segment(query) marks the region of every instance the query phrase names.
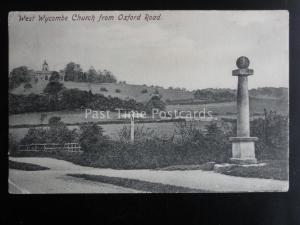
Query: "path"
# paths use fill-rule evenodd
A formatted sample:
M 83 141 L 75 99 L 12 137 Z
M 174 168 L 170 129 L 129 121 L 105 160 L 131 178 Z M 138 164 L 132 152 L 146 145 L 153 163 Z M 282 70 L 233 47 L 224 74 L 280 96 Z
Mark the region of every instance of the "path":
M 274 191 L 288 191 L 288 181 L 284 181 L 268 179 L 254 178 L 237 177 L 216 173 L 212 171 L 193 170 L 181 171 L 163 171 L 143 169 L 139 170 L 126 170 L 106 169 L 86 167 L 73 164 L 69 162 L 50 158 L 27 157 L 25 158 L 10 158 L 11 160 L 20 162 L 31 163 L 43 166 L 50 168 L 50 170 L 38 171 L 32 171 L 10 170 L 10 180 L 17 185 L 26 189 L 31 193 L 119 193 L 126 193 L 139 192 L 135 190 L 97 182 L 90 182 L 83 179 L 66 176 L 66 174 L 75 173 L 88 174 L 136 179 L 151 182 L 161 183 L 192 188 L 220 192 L 251 192 Z

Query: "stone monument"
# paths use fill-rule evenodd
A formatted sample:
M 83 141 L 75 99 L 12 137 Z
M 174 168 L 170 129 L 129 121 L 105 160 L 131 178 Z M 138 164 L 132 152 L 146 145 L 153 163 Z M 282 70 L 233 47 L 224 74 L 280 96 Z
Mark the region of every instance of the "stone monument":
M 134 143 L 134 128 L 135 130 L 134 125 L 134 112 L 131 112 L 130 115 L 131 126 L 130 131 L 130 139 L 131 143 Z
M 232 155 L 231 162 L 238 164 L 248 164 L 257 163 L 257 160 L 255 156 L 255 142 L 259 139 L 256 137 L 250 137 L 250 125 L 249 104 L 248 81 L 248 76 L 253 75 L 253 70 L 248 68 L 250 63 L 248 57 L 242 56 L 237 59 L 236 64 L 238 69 L 232 71 L 232 76 L 238 76 L 237 99 L 237 137 L 231 137 L 229 139 L 232 143 Z

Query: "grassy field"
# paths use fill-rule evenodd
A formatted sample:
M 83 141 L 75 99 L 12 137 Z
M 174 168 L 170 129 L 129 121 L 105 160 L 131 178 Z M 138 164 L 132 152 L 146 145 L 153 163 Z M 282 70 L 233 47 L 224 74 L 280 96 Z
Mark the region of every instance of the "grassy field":
M 47 124 L 49 119 L 53 116 L 61 117 L 62 121 L 68 124 L 77 124 L 75 123 L 110 121 L 107 119 L 95 120 L 90 117 L 86 118 L 85 115 L 85 111 L 73 111 L 71 112 L 67 111 L 43 113 L 28 113 L 12 115 L 9 116 L 9 126 L 24 125 L 24 124 L 29 125 Z M 216 103 L 193 105 L 168 105 L 165 111 L 201 111 L 205 109 L 205 111 L 212 111 L 218 118 L 225 117 L 235 118 L 236 108 L 236 102 L 224 102 L 222 103 Z M 289 106 L 287 101 L 272 99 L 250 99 L 250 109 L 252 116 L 263 113 L 264 108 L 275 111 L 280 114 L 288 114 L 288 110 Z M 174 123 L 141 123 L 136 126 L 143 126 L 147 129 L 154 129 L 162 136 L 166 135 L 169 136 L 173 134 L 175 127 Z M 106 135 L 113 137 L 115 137 L 124 124 L 105 124 L 100 126 L 102 126 Z M 9 130 L 17 140 L 22 139 L 29 128 L 11 128 Z M 117 113 L 110 113 L 110 118 L 113 119 L 119 118 Z M 202 128 L 208 123 L 199 121 L 199 127 Z M 72 129 L 77 129 L 78 125 L 68 127 Z M 42 114 L 44 114 L 44 118 L 42 121 Z
M 49 119 L 53 116 L 61 117 L 62 121 L 68 124 L 72 124 L 86 122 L 94 122 L 105 121 L 118 118 L 118 113 L 110 112 L 110 119 L 102 119 L 97 120 L 93 119 L 89 116 L 87 119 L 85 116 L 85 110 L 79 111 L 61 111 L 57 112 L 37 113 L 29 113 L 10 115 L 9 118 L 9 125 L 12 126 L 23 124 L 33 125 L 36 124 L 47 124 Z M 166 111 L 201 111 L 205 109 L 205 111 L 212 111 L 215 115 L 222 116 L 234 115 L 236 112 L 236 102 L 224 102 L 220 103 L 199 104 L 185 105 L 167 105 Z M 275 99 L 255 99 L 251 98 L 250 101 L 250 111 L 252 115 L 259 114 L 263 113 L 264 109 L 276 111 L 280 114 L 288 115 L 289 108 L 288 101 L 286 101 Z
M 160 136 L 165 136 L 169 137 L 173 135 L 174 131 L 176 128 L 176 123 L 170 122 L 163 122 L 159 123 L 141 123 L 135 124 L 135 127 L 142 127 L 145 129 L 149 129 L 153 130 Z M 123 127 L 123 126 L 127 126 L 129 128 L 130 124 L 105 124 L 100 126 L 104 129 L 104 134 L 109 136 L 113 139 L 117 137 L 118 133 Z M 9 131 L 18 142 L 20 140 L 24 137 L 27 132 L 29 128 L 9 128 Z M 202 129 L 210 122 L 202 121 L 197 121 L 197 126 L 201 129 Z M 71 125 L 73 126 L 68 126 L 70 130 L 71 129 L 77 129 L 80 127 L 76 125 Z
M 10 160 L 9 161 L 9 168 L 12 169 L 22 170 L 29 171 L 35 171 L 44 170 L 48 170 L 49 168 L 38 165 L 33 164 L 29 163 L 18 162 Z
M 202 104 L 194 105 L 196 104 L 188 105 L 168 105 L 167 107 L 167 111 L 172 111 L 176 110 L 181 111 L 201 111 L 205 109 L 206 113 L 207 111 L 211 111 L 216 115 L 222 115 L 235 114 L 236 112 L 236 102 L 224 102 L 220 103 L 216 103 Z M 280 114 L 282 114 L 287 115 L 289 111 L 289 106 L 288 101 L 284 100 L 276 99 L 266 99 L 250 98 L 250 112 L 252 115 L 255 114 L 262 114 L 264 111 L 264 109 L 275 111 Z
M 27 125 L 48 124 L 48 121 L 51 117 L 56 116 L 60 117 L 63 122 L 67 124 L 71 124 L 87 122 L 92 122 L 107 121 L 111 119 L 117 119 L 118 117 L 118 113 L 111 112 L 109 115 L 110 115 L 110 119 L 92 119 L 91 116 L 85 116 L 85 112 L 86 111 L 83 110 L 79 111 L 67 111 L 47 112 L 43 113 L 39 112 L 33 113 L 27 113 L 10 115 L 9 118 L 9 125 L 11 126 L 22 125 L 26 124 Z M 44 117 L 43 119 L 42 121 L 42 117 Z

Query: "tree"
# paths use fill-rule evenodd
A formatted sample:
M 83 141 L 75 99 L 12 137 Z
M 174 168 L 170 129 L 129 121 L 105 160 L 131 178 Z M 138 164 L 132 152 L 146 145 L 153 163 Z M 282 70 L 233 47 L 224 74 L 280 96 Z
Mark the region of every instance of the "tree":
M 47 94 L 48 100 L 48 109 L 51 111 L 58 110 L 60 105 L 59 102 L 60 102 L 59 97 L 59 93 L 64 89 L 64 85 L 62 83 L 55 81 L 50 81 L 47 85 L 45 89 L 44 88 L 44 93 Z
M 109 140 L 107 136 L 103 135 L 103 130 L 101 126 L 99 126 L 95 123 L 91 123 L 89 124 L 80 126 L 80 130 L 79 141 L 83 151 L 86 153 L 93 153 L 101 151 L 101 148 L 105 148 L 108 144 Z
M 69 130 L 67 126 L 61 121 L 60 117 L 51 117 L 49 120 L 49 127 L 48 129 L 42 128 L 30 128 L 23 139 L 21 141 L 22 144 L 44 143 L 55 143 L 62 144 L 70 142 L 73 142 L 77 137 L 76 130 Z
M 46 137 L 46 142 L 63 144 L 65 143 L 72 142 L 77 138 L 76 130 L 69 130 L 68 128 L 61 119 L 60 117 L 55 116 L 50 118 L 48 123 L 49 125 L 49 130 L 47 130 Z
M 87 71 L 87 81 L 92 83 L 97 81 L 97 77 L 98 75 L 96 71 L 93 67 L 89 67 L 91 68 Z
M 41 143 L 45 143 L 46 138 L 46 134 L 47 130 L 42 128 L 29 128 L 29 129 L 24 137 L 21 141 L 21 144 L 28 144 Z
M 156 95 L 154 96 L 147 102 L 146 107 L 147 111 L 150 112 L 153 110 L 151 109 L 157 109 L 162 111 L 165 110 L 166 106 L 165 102 L 162 101 L 160 96 Z
M 59 82 L 60 80 L 60 76 L 58 72 L 57 71 L 53 71 L 51 74 L 49 81 L 52 82 Z
M 76 81 L 81 82 L 87 82 L 87 74 L 84 72 L 79 72 L 78 75 L 78 80 Z
M 31 79 L 31 75 L 32 71 L 30 71 L 26 66 L 22 66 L 13 69 L 10 74 L 10 79 L 9 88 L 12 89 L 17 87 L 22 83 L 28 83 Z
M 24 86 L 24 89 L 27 90 L 33 87 L 32 86 L 30 83 L 26 83 Z
M 78 109 L 81 107 L 87 107 L 87 104 L 93 100 L 93 95 L 89 95 L 89 92 L 85 91 L 82 91 L 78 89 L 66 89 L 61 92 L 60 105 L 60 109 L 66 109 L 70 110 L 74 109 Z
M 65 81 L 78 81 L 78 78 L 82 72 L 82 70 L 79 64 L 73 63 L 75 62 L 71 62 L 66 65 L 64 71 L 65 69 Z
M 104 72 L 104 82 L 107 83 L 116 83 L 117 81 L 113 74 L 109 71 L 105 70 L 104 70 L 103 74 Z
M 50 81 L 47 85 L 45 89 L 44 88 L 44 93 L 54 96 L 58 94 L 60 91 L 64 89 L 64 85 L 62 83 L 54 81 Z

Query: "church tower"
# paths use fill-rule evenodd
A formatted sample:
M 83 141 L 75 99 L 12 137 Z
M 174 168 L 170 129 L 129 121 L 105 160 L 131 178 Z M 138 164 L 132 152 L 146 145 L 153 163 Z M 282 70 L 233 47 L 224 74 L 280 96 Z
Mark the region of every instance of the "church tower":
M 42 66 L 42 71 L 49 71 L 48 65 L 45 59 L 44 62 Z

